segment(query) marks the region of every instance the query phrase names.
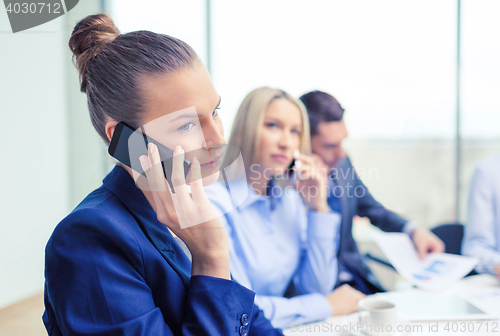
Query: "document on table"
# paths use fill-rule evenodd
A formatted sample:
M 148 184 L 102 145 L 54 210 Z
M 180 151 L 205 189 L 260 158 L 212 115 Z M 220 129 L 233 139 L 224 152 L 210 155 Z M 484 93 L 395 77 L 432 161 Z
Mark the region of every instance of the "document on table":
M 489 313 L 493 313 L 500 317 L 500 286 L 496 287 L 492 287 L 476 288 L 477 289 L 467 291 L 464 296 L 468 301 L 474 304 L 478 307 Z
M 479 259 L 444 253 L 434 253 L 428 254 L 426 258 L 422 260 L 420 259 L 413 243 L 407 234 L 403 233 L 395 233 L 373 232 L 373 237 L 386 256 L 402 277 L 409 282 L 422 289 L 430 291 L 437 291 L 448 288 L 457 282 L 471 271 L 479 261 Z

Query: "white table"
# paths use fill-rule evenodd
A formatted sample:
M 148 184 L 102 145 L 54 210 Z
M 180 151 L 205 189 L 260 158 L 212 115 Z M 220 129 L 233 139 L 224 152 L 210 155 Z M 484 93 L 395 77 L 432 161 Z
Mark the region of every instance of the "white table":
M 450 336 L 461 335 L 476 335 L 480 336 L 485 335 L 495 335 L 500 336 L 500 297 L 498 304 L 479 300 L 477 293 L 482 290 L 492 288 L 500 288 L 500 282 L 494 276 L 483 274 L 465 278 L 453 287 L 436 295 L 457 295 L 463 297 L 476 306 L 487 313 L 499 317 L 495 320 L 481 321 L 467 321 L 415 322 L 401 327 L 406 328 L 411 332 L 396 333 L 393 335 L 431 336 L 446 335 Z M 298 326 L 294 325 L 283 332 L 286 336 L 321 335 L 339 335 L 343 336 L 352 335 L 362 335 L 356 327 L 357 318 L 357 313 L 348 315 L 332 317 L 324 321 L 316 323 Z M 404 291 L 398 291 L 376 294 L 380 299 L 409 293 L 426 293 L 418 289 L 411 289 Z

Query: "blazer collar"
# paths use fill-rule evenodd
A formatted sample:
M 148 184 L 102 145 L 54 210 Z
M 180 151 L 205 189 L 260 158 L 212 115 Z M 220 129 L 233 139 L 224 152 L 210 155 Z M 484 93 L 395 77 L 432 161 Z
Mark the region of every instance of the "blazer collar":
M 330 186 L 332 189 L 336 187 L 341 188 L 342 192 L 341 197 L 339 197 L 340 201 L 342 216 L 342 223 L 347 222 L 349 217 L 348 215 L 349 211 L 349 205 L 347 193 L 347 185 L 348 181 L 345 179 L 350 179 L 350 176 L 352 176 L 352 170 L 354 169 L 350 161 L 349 157 L 344 157 L 346 158 L 341 159 L 338 165 L 331 170 L 330 175 Z M 345 228 L 346 224 L 343 225 Z M 352 182 L 352 180 L 349 181 Z
M 142 192 L 135 184 L 133 179 L 123 168 L 117 165 L 114 168 L 103 181 L 104 186 L 116 195 L 125 205 L 135 217 L 140 219 L 146 230 L 154 236 L 164 238 L 160 240 L 159 239 L 157 247 L 163 250 L 171 250 L 171 247 L 173 238 L 167 228 L 157 220 L 156 214 L 154 210 L 151 206 Z
M 112 171 L 107 175 L 103 181 L 103 185 L 120 199 L 129 210 L 136 220 L 147 237 L 172 267 L 177 270 L 183 279 L 189 276 L 190 272 L 191 264 L 188 258 L 182 249 L 177 243 L 166 226 L 158 221 L 156 213 L 147 200 L 145 196 L 140 189 L 136 186 L 134 181 L 130 174 L 117 164 Z

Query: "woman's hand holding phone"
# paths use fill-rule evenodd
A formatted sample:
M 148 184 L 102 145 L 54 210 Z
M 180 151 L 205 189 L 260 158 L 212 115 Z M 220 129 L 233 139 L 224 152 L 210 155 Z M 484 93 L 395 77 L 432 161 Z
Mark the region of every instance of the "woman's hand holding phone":
M 295 178 L 294 186 L 302 197 L 307 207 L 311 210 L 322 212 L 328 212 L 329 209 L 327 201 L 328 183 L 328 168 L 318 156 L 309 156 L 299 153 L 295 158 L 295 165 L 292 169 L 294 170 Z
M 190 172 L 188 177 L 190 181 L 191 193 L 189 193 L 184 175 L 184 151 L 179 145 L 175 149 L 173 159 L 172 180 L 175 192 L 173 194 L 164 176 L 159 154 L 156 146 L 150 142 L 148 146 L 148 155 L 143 155 L 140 159 L 142 167 L 146 174 L 152 195 L 158 220 L 165 225 L 186 244 L 192 255 L 192 275 L 206 275 L 226 279 L 230 279 L 228 242 L 225 230 L 204 192 L 201 176 L 200 165 L 198 159 L 193 159 Z

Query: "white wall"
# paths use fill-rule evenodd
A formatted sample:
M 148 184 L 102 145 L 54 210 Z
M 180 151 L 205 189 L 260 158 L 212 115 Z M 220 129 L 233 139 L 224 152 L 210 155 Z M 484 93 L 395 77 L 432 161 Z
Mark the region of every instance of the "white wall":
M 24 32 L 12 34 L 6 12 L 0 9 L 0 120 L 3 129 L 0 133 L 0 153 L 2 157 L 0 168 L 0 270 L 0 309 L 43 290 L 44 251 L 45 245 L 54 227 L 71 209 L 79 199 L 96 185 L 104 173 L 102 162 L 102 146 L 90 126 L 84 95 L 78 93 L 78 82 L 75 69 L 71 69 L 70 53 L 67 44 L 70 32 L 78 18 L 98 10 L 100 1 L 96 0 L 86 0 L 81 2 L 70 13 L 43 25 Z M 83 172 L 79 178 L 77 166 Z M 78 147 L 84 141 L 85 147 Z
M 141 5 L 139 6 L 137 0 L 107 0 L 106 8 L 106 12 L 113 16 L 115 23 L 122 33 L 139 30 L 149 30 L 158 33 L 170 35 L 186 42 L 197 52 L 203 63 L 206 63 L 206 0 L 191 0 L 187 1 L 169 0 L 141 0 Z
M 72 62 L 72 55 L 67 45 L 73 29 L 77 22 L 87 15 L 100 12 L 101 0 L 81 0 L 75 8 L 64 16 L 64 30 L 63 43 L 65 78 L 65 90 L 67 127 L 68 131 L 67 140 L 70 144 L 68 149 L 69 153 L 68 159 L 69 185 L 70 195 L 69 193 L 70 206 L 69 210 L 74 208 L 88 193 L 101 185 L 103 177 L 107 174 L 111 166 L 105 163 L 112 162 L 106 151 L 106 147 L 91 124 L 87 103 L 86 95 L 80 91 L 78 72 Z
M 454 67 L 456 55 L 456 0 L 437 1 L 361 0 L 352 1 L 334 0 L 313 0 L 306 2 L 298 0 L 250 1 L 213 0 L 213 78 L 217 89 L 222 97 L 223 115 L 227 114 L 231 123 L 224 123 L 228 132 L 238 107 L 245 96 L 256 87 L 267 85 L 283 89 L 298 97 L 309 90 L 319 89 L 333 94 L 347 111 L 345 116 L 351 138 L 359 139 L 452 139 L 454 135 Z

